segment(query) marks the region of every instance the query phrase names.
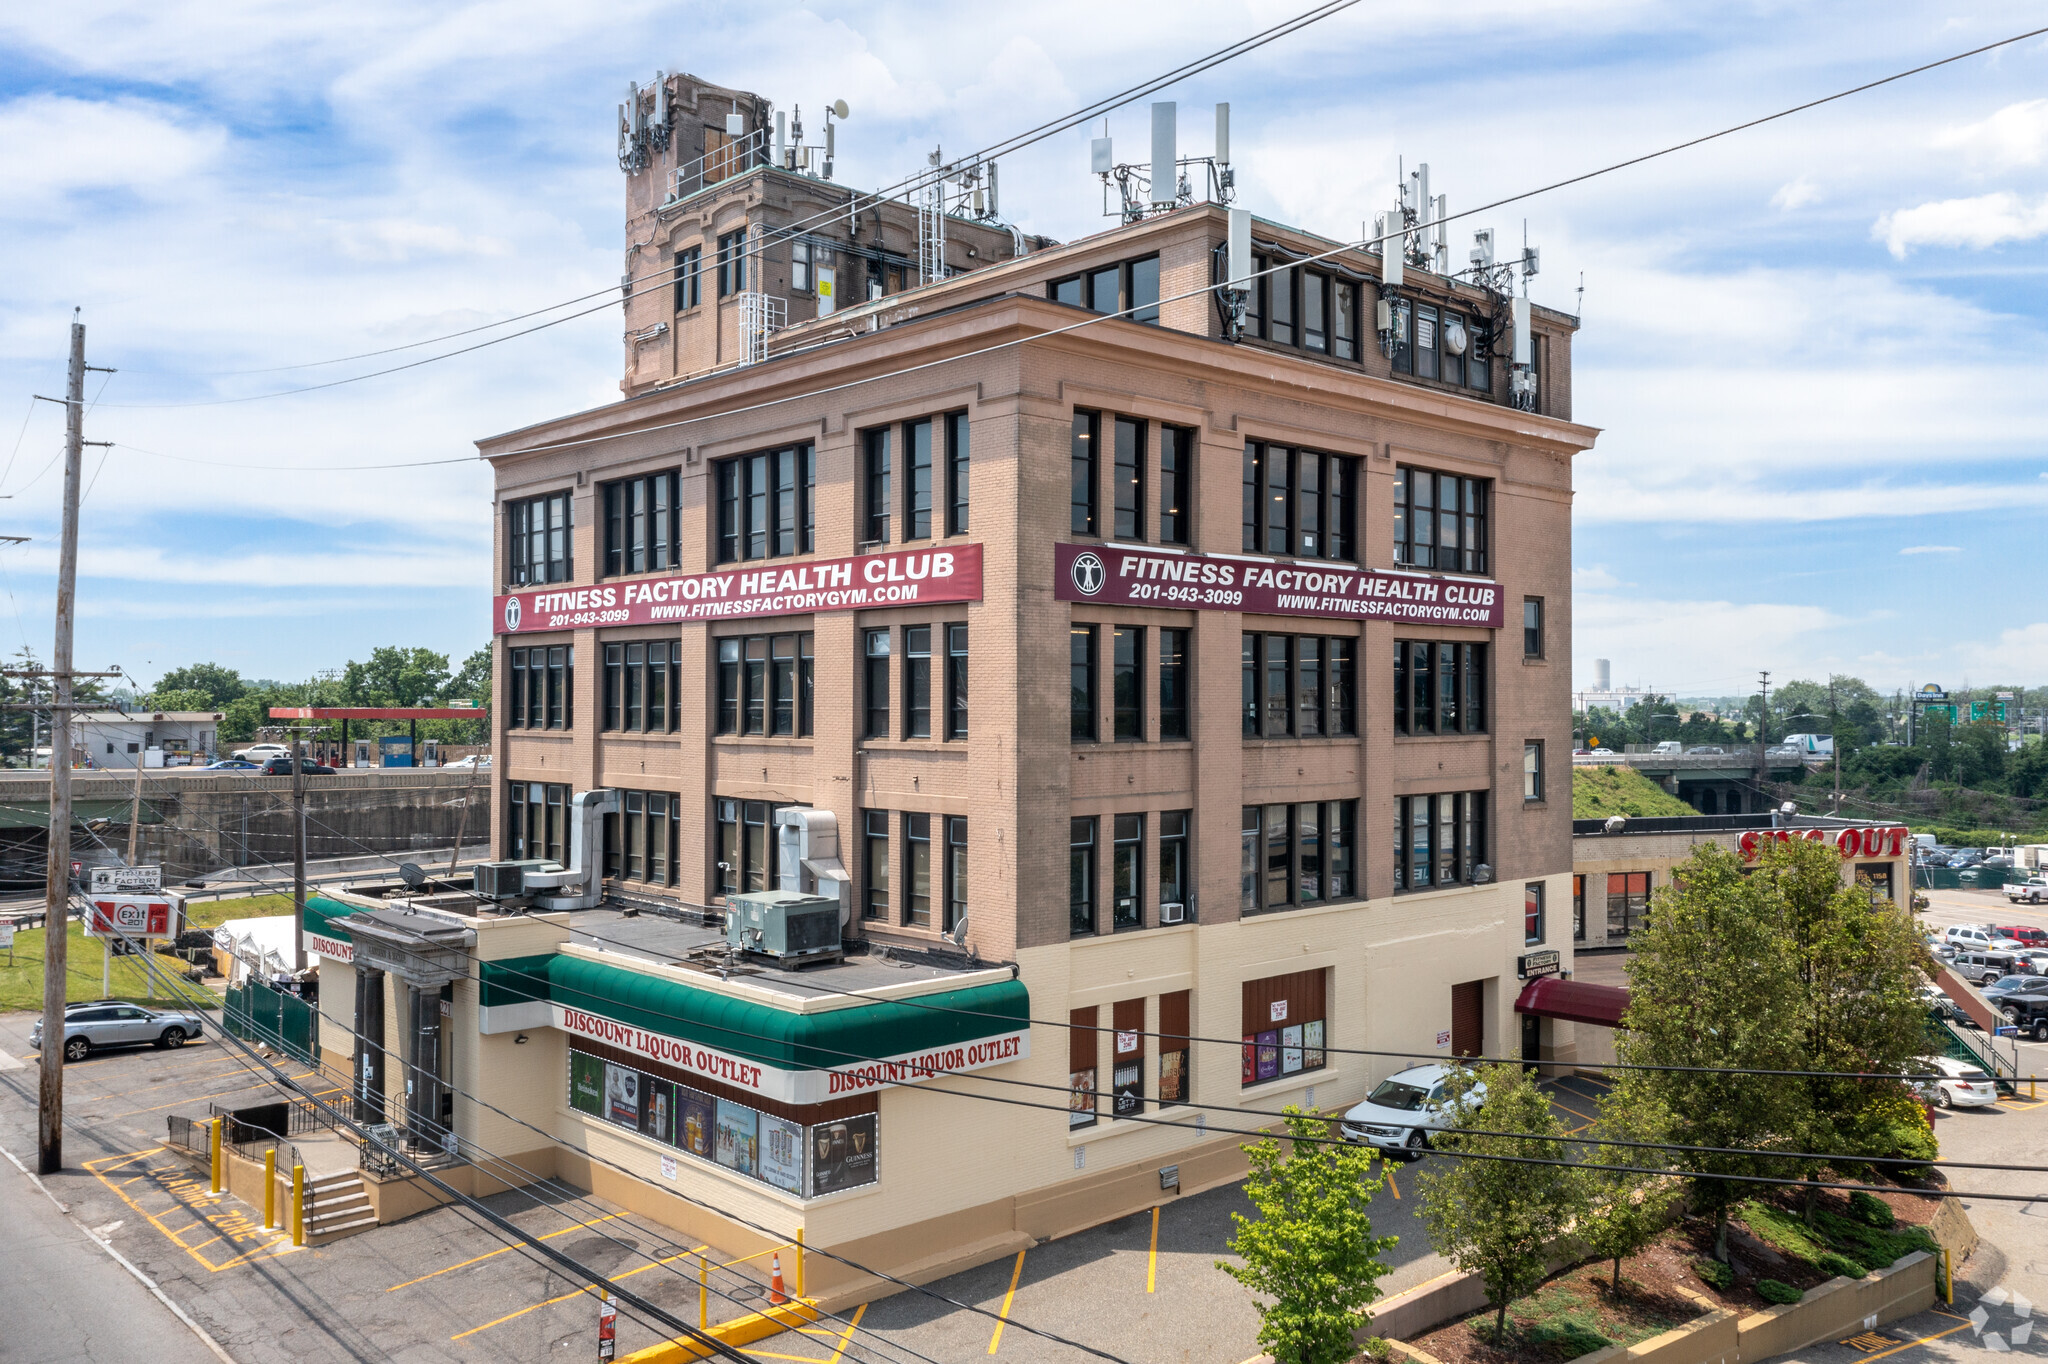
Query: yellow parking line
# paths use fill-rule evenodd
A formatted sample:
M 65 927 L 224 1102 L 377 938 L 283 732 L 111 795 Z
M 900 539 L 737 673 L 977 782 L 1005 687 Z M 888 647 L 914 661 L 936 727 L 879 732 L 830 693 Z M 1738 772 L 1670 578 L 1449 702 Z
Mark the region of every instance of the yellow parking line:
M 586 1289 L 578 1288 L 520 1309 L 492 1321 L 450 1337 L 451 1341 L 460 1340 L 521 1316 L 543 1307 L 585 1295 Z M 611 1277 L 616 1280 L 642 1273 L 702 1251 L 707 1246 L 701 1245 L 691 1250 L 657 1260 Z
M 1020 1249 L 1014 1263 L 1012 1276 L 988 1349 L 989 1355 L 994 1355 L 997 1351 L 1003 1330 L 1013 1302 L 1026 1252 Z
M 827 1364 L 838 1364 L 849 1340 L 862 1319 L 868 1304 L 864 1303 L 859 1305 L 840 1338 Z
M 1147 1293 L 1154 1293 L 1156 1279 L 1157 1245 L 1160 1208 L 1156 1205 L 1152 1210 L 1151 1238 L 1148 1258 Z
M 1397 1183 L 1395 1181 L 1393 1171 L 1389 1167 L 1384 1176 L 1385 1182 L 1398 1202 L 1401 1198 Z
M 1547 1096 L 1552 1104 L 1576 1116 L 1586 1120 L 1589 1124 L 1597 1120 L 1592 1115 L 1588 1115 L 1566 1104 L 1559 1102 L 1555 1096 Z
M 463 1268 L 511 1251 L 516 1247 L 508 1245 L 486 1253 L 388 1288 L 387 1292 L 397 1291 L 434 1277 Z M 619 1217 L 622 1214 L 607 1214 L 602 1217 L 578 1223 L 540 1237 L 541 1241 L 551 1239 Z
M 1908 1342 L 1878 1353 L 1862 1356 L 1863 1361 L 1874 1361 L 1913 1347 L 1922 1345 L 1969 1328 L 1971 1324 L 1966 1321 L 1961 1325 Z

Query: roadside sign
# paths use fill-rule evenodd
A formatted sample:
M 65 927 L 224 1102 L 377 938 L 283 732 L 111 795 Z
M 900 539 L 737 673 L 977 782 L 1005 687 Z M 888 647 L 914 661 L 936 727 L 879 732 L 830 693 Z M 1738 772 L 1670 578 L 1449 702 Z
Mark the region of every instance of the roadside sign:
M 616 1306 L 607 1297 L 600 1302 L 598 1334 L 598 1360 L 603 1364 L 614 1359 L 616 1346 Z
M 169 899 L 143 895 L 95 899 L 85 931 L 88 936 L 111 937 L 167 938 L 174 935 L 172 906 Z
M 94 896 L 160 892 L 162 888 L 161 865 L 128 867 L 96 866 L 90 869 L 88 892 Z

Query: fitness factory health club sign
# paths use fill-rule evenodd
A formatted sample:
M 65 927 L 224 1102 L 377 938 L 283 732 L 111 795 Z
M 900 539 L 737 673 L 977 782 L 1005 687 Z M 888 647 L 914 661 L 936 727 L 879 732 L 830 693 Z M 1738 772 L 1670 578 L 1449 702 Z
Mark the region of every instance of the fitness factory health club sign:
M 1055 546 L 1055 597 L 1063 601 L 1248 612 L 1253 614 L 1309 616 L 1500 628 L 1504 623 L 1504 594 L 1498 583 L 1366 570 L 1335 564 L 1307 564 L 1060 543 Z
M 772 562 L 715 572 L 633 580 L 582 588 L 548 588 L 496 597 L 494 633 L 510 634 L 603 626 L 760 617 L 896 605 L 977 601 L 982 597 L 982 545 L 972 542 L 939 549 L 907 550 L 793 564 Z

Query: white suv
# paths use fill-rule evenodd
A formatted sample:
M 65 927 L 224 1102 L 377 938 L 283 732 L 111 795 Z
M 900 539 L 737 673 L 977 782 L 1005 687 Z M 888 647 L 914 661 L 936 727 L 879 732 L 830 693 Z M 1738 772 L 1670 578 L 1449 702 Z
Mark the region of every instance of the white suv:
M 232 757 L 261 764 L 275 757 L 289 757 L 292 751 L 285 745 L 274 743 L 260 743 L 233 752 Z
M 1363 1102 L 1346 1111 L 1339 1127 L 1344 1138 L 1386 1149 L 1401 1149 L 1418 1158 L 1429 1146 L 1428 1132 L 1442 1128 L 1447 1085 L 1454 1072 L 1452 1068 L 1441 1064 L 1426 1064 L 1403 1070 L 1380 1082 Z M 1476 1108 L 1484 1106 L 1485 1088 L 1483 1082 L 1474 1084 L 1463 1100 Z
M 1990 947 L 1995 936 L 1986 925 L 1951 925 L 1943 931 L 1943 942 L 1952 948 L 1985 950 Z

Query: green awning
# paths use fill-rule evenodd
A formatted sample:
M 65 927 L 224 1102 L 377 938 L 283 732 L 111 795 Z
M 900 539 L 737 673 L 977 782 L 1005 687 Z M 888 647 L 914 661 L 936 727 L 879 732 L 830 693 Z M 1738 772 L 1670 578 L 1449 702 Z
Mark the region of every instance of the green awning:
M 898 1057 L 1025 1030 L 1029 1025 L 1029 994 L 1022 981 L 1012 980 L 921 995 L 913 1002 L 881 1001 L 812 1015 L 789 1012 L 659 977 L 577 957 L 555 955 L 480 962 L 481 1004 L 488 1007 L 542 1000 L 786 1070 L 830 1070 L 877 1058 Z
M 361 907 L 344 904 L 322 896 L 310 895 L 306 901 L 303 923 L 304 930 L 342 941 L 352 942 L 352 935 L 340 922 L 362 911 Z

